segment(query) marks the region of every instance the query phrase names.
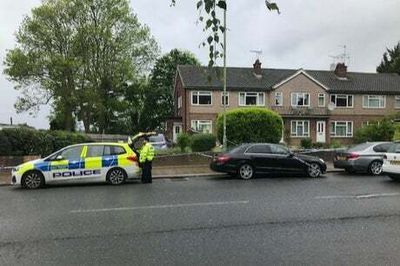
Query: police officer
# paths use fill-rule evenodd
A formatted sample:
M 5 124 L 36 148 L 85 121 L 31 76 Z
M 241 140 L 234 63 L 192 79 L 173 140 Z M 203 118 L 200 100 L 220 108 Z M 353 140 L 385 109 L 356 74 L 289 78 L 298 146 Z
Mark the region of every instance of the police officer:
M 151 174 L 152 168 L 152 161 L 154 157 L 154 148 L 149 141 L 149 140 L 148 136 L 145 136 L 143 145 L 139 152 L 140 153 L 139 160 L 140 163 L 142 168 L 142 180 L 141 178 L 142 183 L 152 183 L 152 172 Z

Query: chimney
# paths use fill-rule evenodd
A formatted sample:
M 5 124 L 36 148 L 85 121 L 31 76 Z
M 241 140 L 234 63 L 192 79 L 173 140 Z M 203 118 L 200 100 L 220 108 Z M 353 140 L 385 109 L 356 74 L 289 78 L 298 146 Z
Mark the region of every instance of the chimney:
M 338 63 L 336 66 L 335 70 L 334 71 L 335 75 L 340 78 L 347 78 L 347 65 L 346 67 L 345 63 Z
M 254 71 L 254 73 L 256 77 L 260 77 L 260 78 L 262 77 L 261 70 L 261 63 L 258 58 L 253 65 Z

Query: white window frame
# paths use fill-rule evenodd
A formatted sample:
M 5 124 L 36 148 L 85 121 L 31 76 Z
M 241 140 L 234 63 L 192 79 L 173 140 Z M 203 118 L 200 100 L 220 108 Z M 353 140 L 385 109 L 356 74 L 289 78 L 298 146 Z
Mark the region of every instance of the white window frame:
M 330 102 L 334 104 L 335 106 L 335 108 L 354 108 L 354 95 L 348 94 L 331 94 L 329 97 Z M 336 106 L 337 98 L 346 98 L 347 105 L 345 106 Z M 351 97 L 351 106 L 349 106 L 349 97 Z M 332 99 L 332 96 L 335 96 L 335 100 L 333 103 Z
M 384 95 L 363 95 L 363 108 L 374 109 L 384 109 L 386 106 L 386 96 Z M 373 107 L 372 108 L 369 104 L 369 101 L 372 99 L 378 99 L 379 105 L 381 102 L 381 98 L 383 101 L 383 106 Z M 367 103 L 365 100 L 367 97 Z
M 396 109 L 400 109 L 400 99 L 400 95 L 396 95 L 395 98 L 394 108 Z M 397 100 L 398 102 L 399 104 L 397 104 Z
M 310 97 L 310 93 L 302 92 L 294 92 L 292 93 L 291 94 L 291 106 L 296 107 L 310 107 L 311 98 Z M 298 105 L 298 101 L 299 95 L 302 95 L 303 99 L 303 105 Z M 306 95 L 308 95 L 308 104 L 306 105 L 304 104 L 304 100 Z
M 330 136 L 333 138 L 352 138 L 353 136 L 354 126 L 353 121 L 331 121 L 330 126 L 331 124 L 330 131 Z M 336 131 L 337 127 L 337 124 L 341 123 L 340 124 L 346 123 L 345 124 L 346 128 L 346 132 L 345 136 L 341 135 L 337 135 Z M 332 124 L 334 124 L 334 130 L 332 130 Z
M 226 106 L 229 106 L 230 101 L 229 92 L 228 93 L 227 91 L 225 96 L 227 97 L 227 101 Z M 223 97 L 224 99 L 224 94 L 222 91 L 221 96 L 221 106 L 224 106 Z
M 290 123 L 290 127 L 291 127 L 290 131 L 291 133 L 291 137 L 302 138 L 306 138 L 310 137 L 310 120 L 291 120 Z M 302 135 L 298 135 L 297 132 L 297 128 L 299 124 L 301 124 L 303 128 L 303 133 Z M 307 128 L 305 128 L 305 123 L 307 123 Z M 295 126 L 292 125 L 296 124 L 295 125 Z
M 178 97 L 178 101 L 177 106 L 179 110 L 182 106 L 182 96 L 180 96 Z
M 192 91 L 191 94 L 191 104 L 195 106 L 211 106 L 212 104 L 212 92 L 210 91 Z M 200 95 L 205 96 L 210 96 L 210 104 L 200 104 L 199 101 L 199 97 Z M 197 103 L 193 103 L 193 95 L 194 97 L 196 93 L 197 95 Z
M 325 105 L 325 94 L 323 93 L 319 93 L 318 96 L 318 107 L 325 107 L 326 103 Z M 323 103 L 321 106 L 320 103 L 320 99 L 323 99 Z
M 198 132 L 204 133 L 208 133 L 212 134 L 213 130 L 212 132 L 212 120 L 191 120 L 191 128 Z M 199 128 L 200 125 L 205 125 L 210 126 L 210 132 L 208 132 L 200 131 Z
M 277 106 L 283 106 L 283 93 L 281 92 L 275 92 L 274 99 L 274 105 Z M 280 99 L 280 103 L 278 105 L 277 103 L 277 99 Z
M 239 106 L 265 106 L 265 93 L 263 92 L 239 92 L 239 98 L 238 96 Z M 248 95 L 250 94 L 256 94 L 256 105 L 246 105 L 246 97 L 254 97 L 254 95 Z M 241 103 L 241 96 L 244 95 L 244 103 Z M 263 99 L 262 103 L 260 103 L 260 95 L 262 95 Z

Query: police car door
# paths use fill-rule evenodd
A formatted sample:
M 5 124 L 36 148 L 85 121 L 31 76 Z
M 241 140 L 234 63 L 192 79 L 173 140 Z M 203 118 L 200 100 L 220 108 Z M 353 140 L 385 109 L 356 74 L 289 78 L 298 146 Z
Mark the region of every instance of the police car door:
M 80 171 L 84 170 L 83 160 L 81 156 L 83 148 L 82 144 L 77 146 L 74 146 L 63 150 L 57 155 L 55 159 L 51 161 L 51 175 L 50 179 L 54 181 L 68 180 L 72 180 L 76 179 L 80 177 Z
M 87 179 L 98 180 L 105 180 L 105 177 L 106 173 L 103 166 L 103 159 L 104 145 L 94 144 L 90 145 L 85 146 L 84 156 L 84 163 L 86 172 L 86 177 Z

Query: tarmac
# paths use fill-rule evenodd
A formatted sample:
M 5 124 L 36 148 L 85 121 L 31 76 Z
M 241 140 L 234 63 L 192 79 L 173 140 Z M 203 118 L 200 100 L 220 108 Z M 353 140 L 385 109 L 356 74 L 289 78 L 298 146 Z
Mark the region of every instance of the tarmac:
M 227 175 L 223 173 L 218 173 L 213 171 L 209 168 L 209 164 L 197 164 L 195 165 L 182 165 L 160 166 L 154 167 L 152 172 L 153 178 L 158 179 L 164 179 L 189 178 L 210 176 L 214 177 Z M 1 171 L 0 174 L 0 186 L 4 186 L 11 185 L 11 174 L 7 172 Z M 334 172 L 340 172 L 344 170 L 334 168 L 332 163 L 327 162 L 327 173 Z

